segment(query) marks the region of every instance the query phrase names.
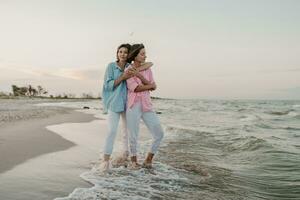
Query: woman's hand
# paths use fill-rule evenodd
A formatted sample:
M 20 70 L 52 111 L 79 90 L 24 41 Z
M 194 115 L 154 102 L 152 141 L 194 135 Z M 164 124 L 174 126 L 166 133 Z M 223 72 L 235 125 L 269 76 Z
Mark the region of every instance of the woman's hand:
M 134 76 L 134 72 L 130 71 L 132 70 L 129 70 L 125 71 L 122 75 L 122 80 L 126 80 Z
M 152 86 L 150 90 L 152 90 L 150 91 L 156 90 L 157 87 L 155 82 L 154 82 L 150 85 Z
M 140 79 L 144 78 L 143 77 L 139 72 L 136 72 L 135 76 L 139 78 Z
M 127 71 L 132 74 L 134 75 L 139 72 L 138 71 L 137 69 L 132 67 L 133 68 L 129 68 Z

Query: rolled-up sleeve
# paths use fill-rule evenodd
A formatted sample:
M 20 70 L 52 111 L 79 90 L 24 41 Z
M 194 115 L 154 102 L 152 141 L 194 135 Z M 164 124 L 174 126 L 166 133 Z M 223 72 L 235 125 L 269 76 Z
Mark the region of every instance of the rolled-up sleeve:
M 110 64 L 109 64 L 106 69 L 105 75 L 104 78 L 104 89 L 108 91 L 113 91 L 114 87 L 114 80 L 115 82 L 113 75 L 113 66 Z

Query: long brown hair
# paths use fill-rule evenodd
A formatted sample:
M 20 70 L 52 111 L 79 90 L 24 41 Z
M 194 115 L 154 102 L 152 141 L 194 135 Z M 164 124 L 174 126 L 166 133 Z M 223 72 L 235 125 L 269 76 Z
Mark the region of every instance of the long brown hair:
M 127 62 L 130 63 L 136 58 L 139 53 L 141 49 L 145 48 L 143 44 L 134 44 L 131 46 L 131 50 L 130 50 Z
M 127 43 L 125 44 L 126 43 L 122 44 L 117 48 L 116 57 L 116 61 L 119 62 L 118 53 L 120 49 L 124 47 L 125 48 L 128 50 L 128 54 L 129 54 L 131 49 L 131 45 Z

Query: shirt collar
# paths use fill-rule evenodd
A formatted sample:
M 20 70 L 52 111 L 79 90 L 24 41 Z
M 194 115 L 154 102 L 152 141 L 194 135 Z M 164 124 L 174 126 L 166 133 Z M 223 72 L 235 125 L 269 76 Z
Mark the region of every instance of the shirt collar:
M 117 63 L 116 61 L 115 63 L 115 67 L 119 69 L 120 71 L 124 71 L 129 65 L 129 63 L 126 63 L 125 66 L 124 70 L 121 69 Z

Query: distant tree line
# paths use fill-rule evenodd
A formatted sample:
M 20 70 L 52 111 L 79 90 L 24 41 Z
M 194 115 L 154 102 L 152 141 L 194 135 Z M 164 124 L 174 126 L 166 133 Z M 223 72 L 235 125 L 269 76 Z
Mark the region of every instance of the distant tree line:
M 41 86 L 39 84 L 35 89 L 35 87 L 31 85 L 25 86 L 21 86 L 13 85 L 11 86 L 12 90 L 12 93 L 8 93 L 2 92 L 0 90 L 0 98 L 4 98 L 25 97 L 39 97 L 44 98 L 63 99 L 102 99 L 99 93 L 96 98 L 95 95 L 94 97 L 93 93 L 83 93 L 79 96 L 74 95 L 76 94 L 70 93 L 65 93 L 53 95 L 54 94 L 49 94 L 47 90 Z M 150 98 L 155 99 L 166 99 L 168 98 L 152 97 Z
M 40 85 L 35 88 L 31 85 L 28 85 L 28 87 L 24 86 L 23 87 L 19 87 L 15 85 L 12 85 L 12 91 L 14 96 L 31 96 L 29 97 L 42 96 L 48 94 L 48 91 L 46 90 L 41 86 Z
M 95 96 L 91 93 L 82 93 L 80 97 L 76 97 L 76 95 L 72 93 L 65 93 L 53 95 L 54 94 L 49 94 L 47 90 L 41 86 L 39 85 L 36 87 L 35 87 L 31 85 L 25 86 L 21 86 L 13 85 L 11 86 L 12 90 L 12 93 L 7 94 L 3 92 L 0 91 L 0 97 L 23 97 L 38 97 L 47 98 L 62 99 L 66 99 L 70 98 L 72 99 L 76 98 L 91 99 L 101 99 L 100 95 L 100 93 L 98 97 L 93 97 Z

